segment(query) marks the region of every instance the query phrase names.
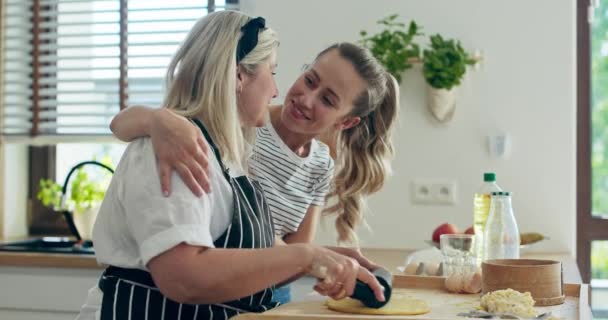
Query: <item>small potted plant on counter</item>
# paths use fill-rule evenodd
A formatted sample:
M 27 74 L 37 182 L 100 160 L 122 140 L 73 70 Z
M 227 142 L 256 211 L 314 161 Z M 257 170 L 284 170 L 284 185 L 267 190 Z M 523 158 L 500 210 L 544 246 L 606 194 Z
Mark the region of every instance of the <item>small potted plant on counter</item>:
M 45 206 L 52 207 L 54 211 L 63 213 L 70 228 L 78 240 L 90 240 L 92 236 L 92 230 L 99 207 L 105 195 L 105 191 L 109 182 L 108 175 L 103 175 L 93 180 L 85 170 L 84 165 L 94 165 L 99 166 L 113 173 L 113 169 L 108 159 L 104 159 L 102 162 L 90 161 L 81 162 L 72 168 L 67 176 L 63 186 L 51 180 L 41 178 L 39 191 L 36 196 Z M 69 198 L 68 195 L 68 185 L 70 178 L 75 173 L 69 189 Z
M 446 41 L 441 35 L 437 34 L 430 37 L 430 48 L 423 50 L 423 74 L 427 84 L 428 102 L 428 106 L 433 116 L 440 122 L 448 122 L 453 116 L 455 108 L 455 90 L 460 83 L 466 72 L 466 66 L 475 64 L 476 60 L 471 57 L 462 47 L 459 41 L 451 39 Z

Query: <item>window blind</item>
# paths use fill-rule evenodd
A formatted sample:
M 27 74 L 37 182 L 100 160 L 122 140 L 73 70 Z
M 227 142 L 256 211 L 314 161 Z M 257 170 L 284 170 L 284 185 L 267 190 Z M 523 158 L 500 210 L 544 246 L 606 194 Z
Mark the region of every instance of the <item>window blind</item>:
M 237 0 L 128 0 L 4 0 L 2 25 L 4 33 L 3 41 L 2 132 L 5 139 L 15 138 L 51 136 L 60 143 L 71 136 L 110 136 L 109 121 L 120 109 L 132 104 L 161 105 L 164 94 L 164 76 L 171 57 L 194 23 L 208 12 L 227 9 L 238 10 Z
M 26 1 L 12 0 L 4 0 L 2 25 L 3 29 L 2 35 L 3 45 L 2 65 L 3 73 L 2 84 L 3 104 L 2 113 L 3 133 L 10 134 L 15 134 L 28 131 L 31 127 L 31 115 L 32 79 L 31 75 L 32 71 L 31 44 L 32 39 L 31 26 L 29 22 L 32 18 L 31 4 Z

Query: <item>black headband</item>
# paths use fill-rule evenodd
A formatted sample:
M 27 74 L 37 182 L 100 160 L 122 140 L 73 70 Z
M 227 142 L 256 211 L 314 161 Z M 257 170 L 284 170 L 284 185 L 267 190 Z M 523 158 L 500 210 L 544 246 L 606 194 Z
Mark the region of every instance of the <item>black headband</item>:
M 250 20 L 240 29 L 243 33 L 242 37 L 239 39 L 237 47 L 236 56 L 236 60 L 237 64 L 248 54 L 254 49 L 258 42 L 258 37 L 259 31 L 265 29 L 265 19 L 261 17 L 257 17 Z

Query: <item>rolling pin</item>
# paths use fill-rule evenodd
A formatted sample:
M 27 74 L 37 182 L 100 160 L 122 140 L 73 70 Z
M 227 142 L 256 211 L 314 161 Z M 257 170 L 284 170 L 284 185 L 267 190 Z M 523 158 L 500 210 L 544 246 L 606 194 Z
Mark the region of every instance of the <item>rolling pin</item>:
M 382 268 L 378 268 L 372 272 L 380 284 L 384 287 L 384 291 L 385 301 L 383 302 L 377 300 L 371 288 L 365 283 L 359 280 L 357 280 L 354 290 L 354 292 L 351 298 L 356 299 L 360 301 L 366 306 L 372 308 L 379 308 L 385 305 L 389 302 L 391 296 L 392 290 L 392 274 L 387 270 Z

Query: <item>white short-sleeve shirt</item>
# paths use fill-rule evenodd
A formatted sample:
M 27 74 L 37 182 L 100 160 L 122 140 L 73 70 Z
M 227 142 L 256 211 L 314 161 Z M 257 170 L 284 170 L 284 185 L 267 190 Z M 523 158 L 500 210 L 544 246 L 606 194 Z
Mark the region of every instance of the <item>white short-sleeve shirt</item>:
M 120 161 L 102 204 L 93 231 L 93 238 L 97 260 L 101 263 L 127 268 L 147 270 L 146 265 L 154 257 L 182 243 L 207 247 L 214 247 L 213 242 L 222 235 L 229 225 L 233 215 L 233 194 L 229 183 L 224 177 L 219 164 L 213 152 L 209 152 L 211 193 L 198 197 L 192 193 L 174 171 L 172 178 L 172 194 L 168 197 L 163 197 L 161 190 L 156 156 L 155 156 L 150 138 L 140 138 L 130 143 Z

